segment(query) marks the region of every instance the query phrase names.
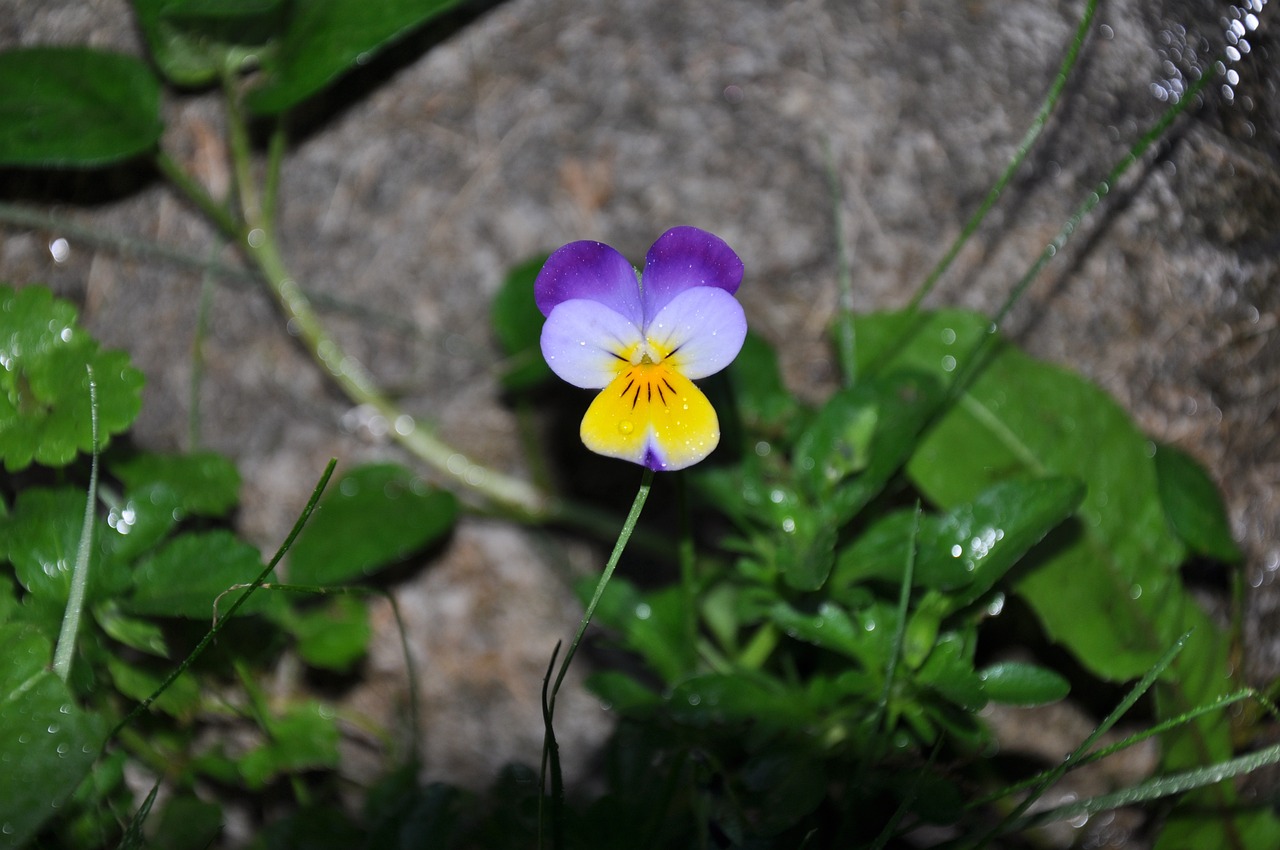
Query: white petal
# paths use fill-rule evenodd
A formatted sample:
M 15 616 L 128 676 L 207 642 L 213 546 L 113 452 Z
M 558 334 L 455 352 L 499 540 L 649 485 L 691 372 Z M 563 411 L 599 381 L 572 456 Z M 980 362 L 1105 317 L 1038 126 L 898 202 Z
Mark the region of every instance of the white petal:
M 698 379 L 716 373 L 731 363 L 742 347 L 747 328 L 744 311 L 737 300 L 723 289 L 712 287 L 696 287 L 680 293 L 670 300 L 650 322 L 646 330 L 647 339 L 656 348 L 675 360 L 674 367 L 687 378 Z
M 597 301 L 581 299 L 560 302 L 551 311 L 543 327 L 541 338 L 542 352 L 552 370 L 565 381 L 578 387 L 599 389 L 609 384 L 620 370 L 630 366 L 629 355 L 642 340 L 640 331 L 629 319 Z

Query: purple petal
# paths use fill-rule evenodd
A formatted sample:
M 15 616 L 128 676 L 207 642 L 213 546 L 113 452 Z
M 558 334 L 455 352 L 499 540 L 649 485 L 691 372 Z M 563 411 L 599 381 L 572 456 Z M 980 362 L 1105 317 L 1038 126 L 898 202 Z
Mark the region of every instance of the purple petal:
M 563 246 L 550 256 L 537 277 L 534 286 L 536 304 L 547 317 L 558 304 L 575 299 L 587 299 L 604 305 L 630 320 L 638 327 L 642 325 L 642 312 L 637 277 L 634 269 L 622 255 L 608 245 L 591 241 L 578 241 Z
M 651 320 L 675 295 L 694 287 L 712 287 L 721 289 L 730 294 L 736 292 L 743 276 L 743 264 L 734 251 L 719 237 L 694 227 L 682 226 L 667 230 L 649 249 L 642 279 L 642 295 L 645 318 Z
M 676 370 L 689 379 L 698 379 L 716 373 L 731 363 L 742 347 L 747 328 L 744 311 L 735 298 L 722 289 L 707 287 L 698 287 L 680 292 L 650 321 L 647 331 L 648 340 L 667 355 Z
M 616 378 L 620 370 L 631 367 L 629 355 L 642 340 L 639 328 L 628 319 L 598 301 L 575 299 L 560 303 L 550 313 L 542 329 L 541 344 L 543 355 L 551 369 L 566 382 L 582 388 L 603 388 Z

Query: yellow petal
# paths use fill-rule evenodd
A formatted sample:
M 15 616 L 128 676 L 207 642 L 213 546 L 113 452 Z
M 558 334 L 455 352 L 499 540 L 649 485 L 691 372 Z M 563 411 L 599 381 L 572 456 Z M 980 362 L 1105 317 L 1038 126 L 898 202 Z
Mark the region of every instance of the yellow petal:
M 703 459 L 718 445 L 720 433 L 717 415 L 704 394 L 689 380 L 663 363 L 641 363 L 625 370 L 598 394 L 583 417 L 580 434 L 585 445 L 596 453 L 631 461 L 658 470 L 681 470 Z

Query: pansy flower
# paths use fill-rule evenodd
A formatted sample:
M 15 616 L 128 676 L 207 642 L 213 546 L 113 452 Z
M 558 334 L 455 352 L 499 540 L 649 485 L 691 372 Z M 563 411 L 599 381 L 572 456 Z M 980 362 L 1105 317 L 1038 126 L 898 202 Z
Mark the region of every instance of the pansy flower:
M 641 277 L 618 251 L 599 242 L 581 241 L 568 244 L 551 255 L 535 281 L 535 299 L 545 318 L 540 348 L 553 372 L 573 386 L 600 390 L 581 422 L 581 437 L 586 446 L 597 453 L 638 463 L 654 470 L 678 470 L 703 460 L 719 443 L 719 422 L 711 403 L 691 381 L 719 372 L 736 358 L 746 334 L 745 312 L 734 296 L 743 275 L 743 263 L 724 241 L 707 232 L 688 226 L 669 229 L 649 248 Z

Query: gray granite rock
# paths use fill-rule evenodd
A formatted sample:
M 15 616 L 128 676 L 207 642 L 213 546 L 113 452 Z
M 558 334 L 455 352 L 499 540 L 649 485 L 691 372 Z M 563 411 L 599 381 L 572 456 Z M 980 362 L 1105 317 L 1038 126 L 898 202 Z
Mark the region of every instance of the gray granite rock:
M 721 234 L 747 263 L 742 296 L 752 325 L 778 345 L 789 384 L 814 399 L 834 386 L 833 362 L 822 335 L 836 308 L 837 244 L 848 246 L 858 310 L 902 306 L 1002 170 L 1050 85 L 1083 7 L 1082 2 L 661 0 L 514 0 L 482 14 L 424 54 L 416 43 L 363 70 L 315 108 L 283 171 L 282 241 L 295 276 L 310 293 L 354 305 L 325 313 L 342 343 L 458 447 L 516 474 L 527 474 L 513 414 L 499 399 L 486 308 L 506 269 L 531 255 L 579 238 L 601 238 L 637 259 L 665 227 L 689 222 Z M 1153 437 L 1182 446 L 1206 464 L 1225 491 L 1235 532 L 1246 548 L 1248 665 L 1259 682 L 1279 673 L 1280 461 L 1280 329 L 1280 100 L 1272 8 L 1231 71 L 1115 188 L 1013 311 L 1006 329 L 1033 354 L 1075 367 L 1111 391 Z M 594 564 L 588 553 L 549 558 L 525 532 L 467 519 L 443 558 L 403 587 L 427 708 L 428 774 L 483 785 L 505 759 L 538 760 L 537 684 L 552 644 L 577 622 L 563 576 Z M 1058 112 L 1003 198 L 927 303 L 994 310 L 1044 244 L 1198 69 L 1209 68 L 1240 8 L 1201 0 L 1120 0 L 1103 4 Z M 202 444 L 231 454 L 245 477 L 243 529 L 263 547 L 275 547 L 329 455 L 349 463 L 398 453 L 371 435 L 293 343 L 263 292 L 223 283 L 214 287 L 199 395 Z M 46 247 L 57 231 L 0 231 L 0 274 L 21 283 L 42 280 L 84 306 L 86 321 L 110 345 L 127 348 L 149 378 L 137 439 L 153 449 L 185 447 L 200 276 L 182 268 L 97 249 L 72 238 L 70 259 L 54 264 Z M 135 51 L 138 43 L 122 0 L 5 0 L 0 43 L 79 42 Z M 210 254 L 210 230 L 158 184 L 122 196 L 111 186 L 89 187 L 105 198 L 92 209 L 57 208 L 78 224 Z M 167 149 L 214 188 L 227 185 L 217 104 L 202 94 L 169 102 Z M 372 658 L 373 683 L 355 702 L 383 720 L 394 715 L 405 685 L 389 626 Z M 582 760 L 608 724 L 590 698 L 564 703 L 562 747 Z M 839 178 L 839 227 L 826 181 L 830 162 Z

